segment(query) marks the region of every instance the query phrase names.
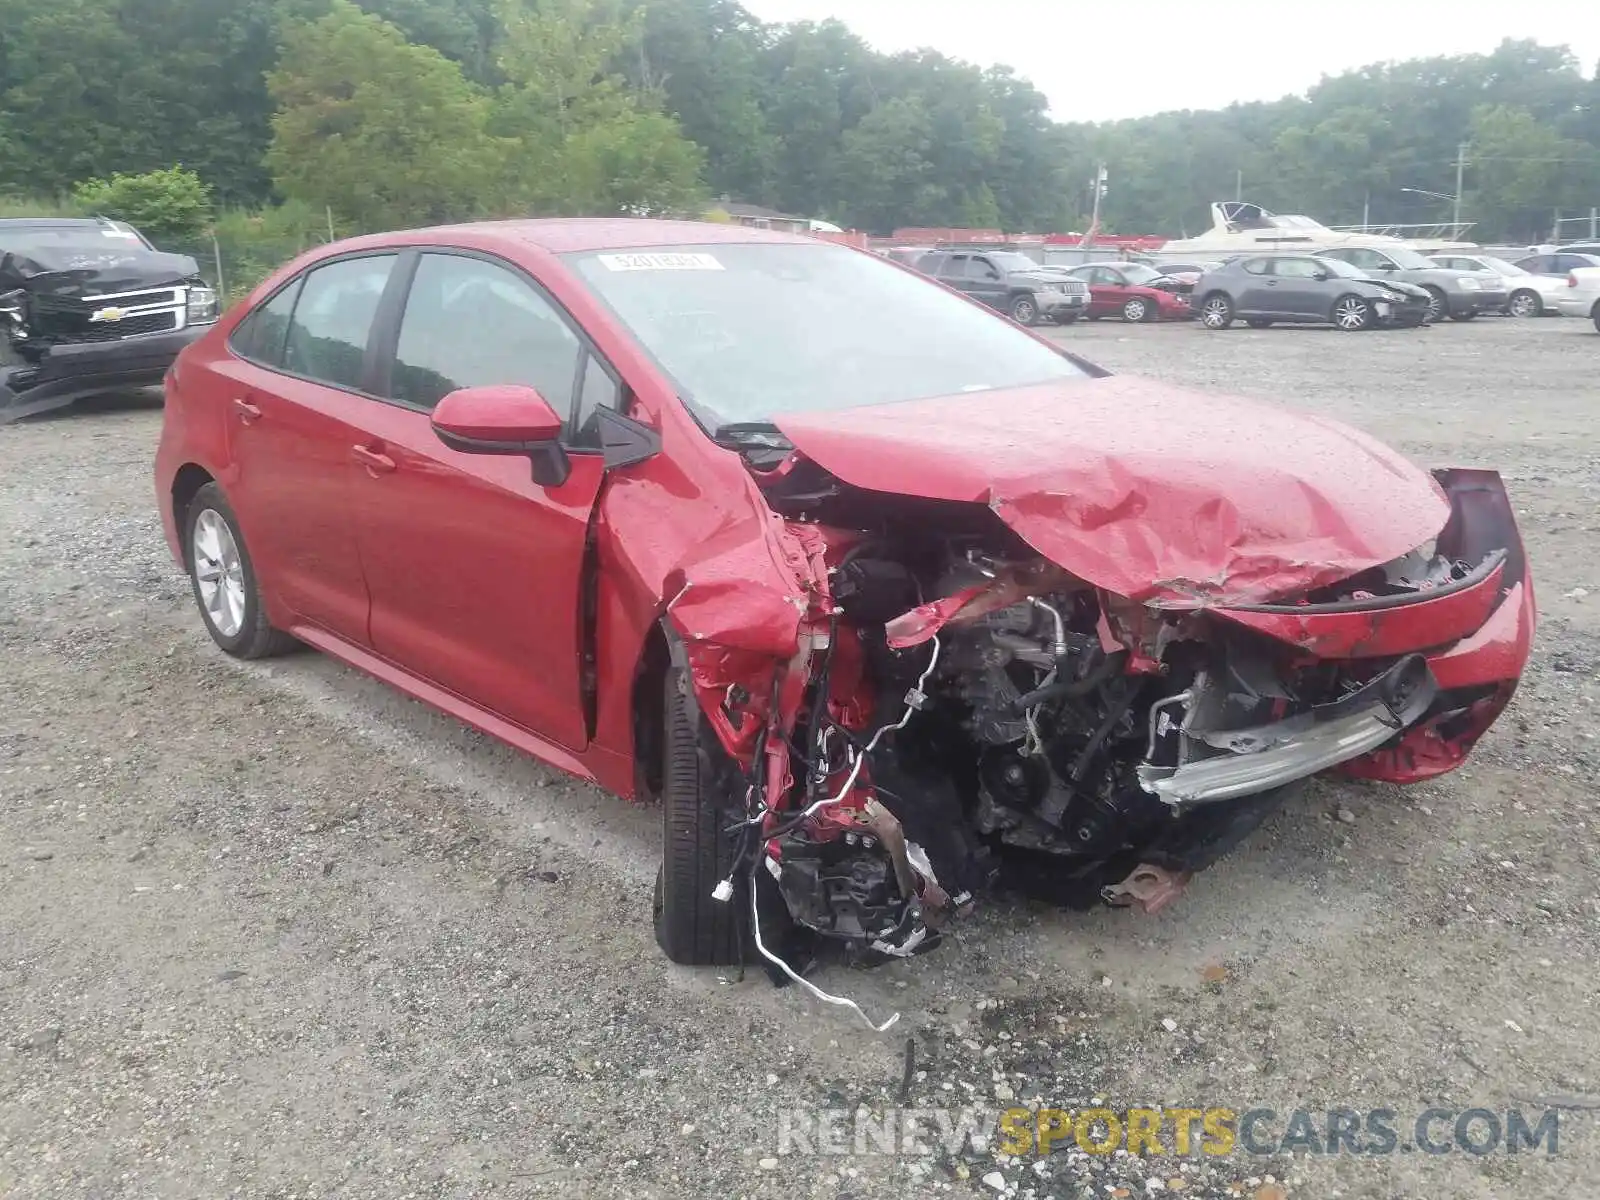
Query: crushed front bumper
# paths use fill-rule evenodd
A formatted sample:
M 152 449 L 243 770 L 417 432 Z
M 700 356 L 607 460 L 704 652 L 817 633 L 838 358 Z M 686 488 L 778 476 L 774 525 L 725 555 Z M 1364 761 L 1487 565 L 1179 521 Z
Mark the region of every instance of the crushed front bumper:
M 1230 800 L 1281 787 L 1371 753 L 1422 718 L 1438 694 L 1438 684 L 1421 655 L 1410 655 L 1364 686 L 1338 700 L 1276 722 L 1252 727 L 1195 733 L 1194 741 L 1220 753 L 1171 767 L 1140 766 L 1138 775 L 1144 789 L 1174 807 Z
M 0 425 L 67 405 L 87 396 L 158 385 L 178 354 L 212 327 L 206 323 L 171 332 L 89 343 L 62 343 L 51 347 L 37 363 L 0 368 Z

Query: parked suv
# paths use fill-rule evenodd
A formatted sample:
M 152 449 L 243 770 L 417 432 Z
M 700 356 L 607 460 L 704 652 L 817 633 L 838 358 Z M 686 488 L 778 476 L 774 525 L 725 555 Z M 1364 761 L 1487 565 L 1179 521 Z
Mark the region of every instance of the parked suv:
M 1481 312 L 1496 312 L 1508 302 L 1508 290 L 1503 284 L 1476 271 L 1461 271 L 1442 267 L 1410 248 L 1335 247 L 1317 250 L 1317 257 L 1338 259 L 1358 268 L 1369 277 L 1389 279 L 1424 287 L 1429 295 L 1428 321 L 1438 321 L 1446 317 L 1463 321 L 1471 319 Z
M 939 251 L 926 252 L 915 265 L 917 269 L 1005 313 L 1022 325 L 1033 325 L 1044 319 L 1070 325 L 1088 310 L 1090 290 L 1083 282 L 1046 271 L 1026 255 L 1015 251 Z
M 134 227 L 107 219 L 0 218 L 0 424 L 31 414 L 65 406 L 86 395 L 158 384 L 180 351 L 217 319 L 217 295 L 202 279 L 193 257 L 157 251 Z

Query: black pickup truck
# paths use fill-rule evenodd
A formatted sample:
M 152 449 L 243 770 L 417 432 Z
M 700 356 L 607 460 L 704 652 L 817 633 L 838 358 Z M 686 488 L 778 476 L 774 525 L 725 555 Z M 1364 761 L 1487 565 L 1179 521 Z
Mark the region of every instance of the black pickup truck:
M 1008 314 L 1021 325 L 1035 325 L 1042 319 L 1070 325 L 1087 311 L 1090 291 L 1083 281 L 1043 271 L 1025 255 L 1016 251 L 932 250 L 921 255 L 914 264 L 916 269 L 968 294 L 998 310 Z
M 89 395 L 159 384 L 178 353 L 217 319 L 217 296 L 201 277 L 197 262 L 189 256 L 159 252 L 136 230 L 124 223 L 101 218 L 0 218 L 0 424 L 67 404 Z

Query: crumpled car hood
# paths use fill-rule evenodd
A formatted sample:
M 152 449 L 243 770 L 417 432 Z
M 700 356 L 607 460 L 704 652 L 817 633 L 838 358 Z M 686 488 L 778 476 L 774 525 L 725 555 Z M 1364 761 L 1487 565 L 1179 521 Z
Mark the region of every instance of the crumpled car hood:
M 783 415 L 775 423 L 798 451 L 850 485 L 882 492 L 986 504 L 1039 553 L 1099 588 L 1137 600 L 1177 608 L 1263 602 L 1333 583 L 1398 557 L 1435 538 L 1449 515 L 1448 501 L 1433 477 L 1374 439 L 1332 420 L 1242 399 L 1200 393 L 1133 376 L 1115 376 L 834 411 Z

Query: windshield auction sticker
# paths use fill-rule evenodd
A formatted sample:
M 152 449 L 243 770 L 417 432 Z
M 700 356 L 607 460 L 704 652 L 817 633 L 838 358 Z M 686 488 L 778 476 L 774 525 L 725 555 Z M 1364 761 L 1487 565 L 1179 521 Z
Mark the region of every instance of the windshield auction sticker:
M 609 271 L 687 270 L 720 271 L 724 269 L 721 263 L 710 253 L 647 253 L 599 254 L 598 259 Z

